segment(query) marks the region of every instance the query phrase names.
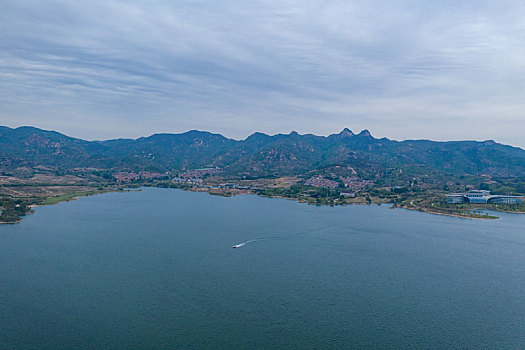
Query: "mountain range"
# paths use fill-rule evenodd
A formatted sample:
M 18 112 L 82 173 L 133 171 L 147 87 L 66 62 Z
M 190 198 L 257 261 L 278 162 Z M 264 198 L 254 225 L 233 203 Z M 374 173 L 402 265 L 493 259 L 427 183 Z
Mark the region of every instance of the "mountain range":
M 114 170 L 181 171 L 206 167 L 220 168 L 225 174 L 240 175 L 253 177 L 295 175 L 336 166 L 345 168 L 364 177 L 383 172 L 392 171 L 407 172 L 412 174 L 479 175 L 508 178 L 513 177 L 523 177 L 525 173 L 525 150 L 491 141 L 462 141 L 440 142 L 424 140 L 397 141 L 384 138 L 374 138 L 367 129 L 357 134 L 346 128 L 339 133 L 327 136 L 297 133 L 270 135 L 255 133 L 244 140 L 233 140 L 218 134 L 194 130 L 179 134 L 157 134 L 136 139 L 118 139 L 103 141 L 88 141 L 70 137 L 54 131 L 48 131 L 32 127 L 22 127 L 16 128 L 0 127 L 0 170 L 7 171 L 22 167 L 46 167 L 58 170 L 81 168 L 92 168 Z

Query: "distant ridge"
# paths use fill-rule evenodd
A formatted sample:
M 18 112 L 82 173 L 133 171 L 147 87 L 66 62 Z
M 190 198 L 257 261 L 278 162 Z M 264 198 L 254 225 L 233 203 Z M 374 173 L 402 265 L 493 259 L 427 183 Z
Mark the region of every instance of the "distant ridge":
M 103 141 L 87 141 L 67 136 L 57 132 L 25 126 L 17 128 L 0 127 L 0 169 L 6 171 L 21 167 L 47 166 L 60 170 L 89 167 L 99 169 L 128 170 L 145 169 L 163 171 L 174 171 L 204 167 L 219 167 L 227 174 L 258 176 L 298 175 L 313 170 L 336 166 L 350 167 L 365 177 L 394 169 L 417 174 L 485 175 L 503 177 L 522 177 L 525 173 L 525 150 L 492 141 L 460 141 L 440 142 L 424 140 L 395 141 L 385 138 L 377 139 L 366 129 L 357 134 L 346 128 L 339 133 L 327 136 L 303 135 L 296 133 L 269 135 L 257 132 L 240 141 L 227 138 L 219 134 L 194 130 L 178 134 L 162 133 L 136 139 L 119 139 Z

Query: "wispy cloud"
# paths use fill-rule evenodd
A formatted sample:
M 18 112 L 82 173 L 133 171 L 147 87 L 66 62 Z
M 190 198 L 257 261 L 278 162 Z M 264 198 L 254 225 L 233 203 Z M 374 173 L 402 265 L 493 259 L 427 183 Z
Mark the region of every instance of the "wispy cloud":
M 13 126 L 28 124 L 54 129 L 85 138 L 132 137 L 163 131 L 177 132 L 195 128 L 215 131 L 239 139 L 254 131 L 283 132 L 293 130 L 326 134 L 348 127 L 358 130 L 369 127 L 377 135 L 397 138 L 468 139 L 493 139 L 525 147 L 520 130 L 525 130 L 525 37 L 525 4 L 517 1 L 445 1 L 429 3 L 405 0 L 345 1 L 113 1 L 5 0 L 0 15 L 0 123 Z

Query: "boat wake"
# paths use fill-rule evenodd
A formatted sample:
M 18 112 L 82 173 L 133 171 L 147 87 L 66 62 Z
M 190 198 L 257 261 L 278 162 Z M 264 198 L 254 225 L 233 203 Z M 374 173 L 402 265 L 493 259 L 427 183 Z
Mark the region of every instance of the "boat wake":
M 250 240 L 248 241 L 247 241 L 234 245 L 233 248 L 240 248 L 244 246 L 249 243 L 257 241 L 258 240 Z
M 236 248 L 240 248 L 250 243 L 259 241 L 272 240 L 288 240 L 295 239 L 299 237 L 315 233 L 319 233 L 331 229 L 329 228 L 325 228 L 323 229 L 313 230 L 299 233 L 287 236 L 273 236 L 263 237 L 246 241 L 241 243 L 239 243 L 233 246 L 234 250 Z

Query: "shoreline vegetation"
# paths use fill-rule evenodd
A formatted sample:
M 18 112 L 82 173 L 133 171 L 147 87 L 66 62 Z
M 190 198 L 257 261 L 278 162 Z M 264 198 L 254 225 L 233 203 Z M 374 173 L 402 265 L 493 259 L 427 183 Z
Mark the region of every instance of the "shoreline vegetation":
M 286 195 L 282 193 L 277 194 L 275 189 L 251 190 L 222 189 L 194 186 L 185 186 L 169 184 L 155 184 L 147 187 L 173 188 L 197 192 L 206 192 L 211 195 L 215 195 L 229 197 L 242 194 L 252 194 L 264 197 L 282 199 L 295 200 L 301 203 L 312 205 L 326 205 L 330 206 L 343 205 L 370 205 L 374 204 L 379 205 L 386 204 L 391 205 L 392 210 L 398 208 L 423 212 L 429 214 L 472 219 L 499 219 L 499 217 L 485 213 L 483 213 L 479 210 L 491 210 L 509 213 L 516 213 L 525 214 L 525 212 L 513 211 L 506 210 L 493 205 L 484 205 L 486 206 L 464 204 L 459 207 L 442 203 L 439 199 L 429 207 L 419 206 L 412 201 L 400 204 L 393 200 L 379 196 L 375 197 L 366 196 L 349 198 L 342 198 L 336 195 L 332 196 L 328 196 L 321 199 L 296 193 L 290 192 Z
M 87 188 L 84 190 L 78 190 L 75 186 L 71 188 L 65 186 L 60 188 L 61 193 L 53 196 L 26 197 L 9 199 L 3 198 L 2 201 L 0 219 L 0 224 L 16 224 L 21 222 L 24 216 L 35 213 L 35 208 L 42 206 L 55 205 L 64 202 L 73 201 L 79 198 L 113 192 L 121 192 L 128 191 L 128 189 L 120 188 L 95 188 L 97 189 Z
M 6 196 L 4 191 L 0 206 L 0 224 L 14 224 L 22 221 L 23 216 L 33 213 L 36 206 L 53 205 L 63 202 L 75 200 L 81 197 L 96 195 L 111 192 L 119 192 L 142 187 L 150 187 L 171 188 L 197 192 L 205 192 L 211 195 L 229 197 L 242 194 L 252 194 L 265 197 L 294 200 L 311 205 L 355 205 L 390 204 L 392 209 L 398 208 L 423 212 L 429 214 L 474 219 L 498 219 L 499 217 L 481 211 L 489 210 L 510 213 L 525 214 L 525 206 L 477 205 L 464 204 L 458 205 L 445 204 L 443 191 L 397 191 L 384 188 L 364 188 L 354 193 L 342 192 L 341 188 L 320 188 L 304 185 L 304 181 L 296 177 L 286 177 L 269 179 L 257 179 L 259 186 L 239 185 L 239 182 L 222 184 L 217 181 L 210 181 L 198 183 L 180 183 L 164 180 L 158 181 L 144 181 L 124 183 L 101 183 L 94 185 L 84 185 L 28 184 L 4 185 L 0 186 L 4 190 L 9 189 L 14 193 L 10 196 Z

